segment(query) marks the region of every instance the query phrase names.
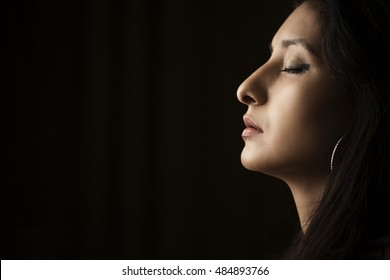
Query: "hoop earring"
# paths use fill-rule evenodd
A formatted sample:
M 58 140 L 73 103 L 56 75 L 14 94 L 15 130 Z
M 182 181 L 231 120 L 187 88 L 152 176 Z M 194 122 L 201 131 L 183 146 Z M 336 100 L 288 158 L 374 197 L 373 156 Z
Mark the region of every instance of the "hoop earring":
M 332 153 L 331 157 L 330 166 L 331 171 L 333 170 L 333 166 L 334 158 L 335 153 L 340 143 L 343 139 L 345 135 L 345 133 L 338 141 L 335 146 Z

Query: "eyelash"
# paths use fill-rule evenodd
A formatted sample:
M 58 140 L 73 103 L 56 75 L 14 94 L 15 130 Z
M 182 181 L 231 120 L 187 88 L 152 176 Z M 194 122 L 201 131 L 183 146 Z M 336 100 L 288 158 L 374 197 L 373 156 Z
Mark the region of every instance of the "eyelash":
M 310 69 L 310 64 L 298 64 L 294 65 L 284 68 L 280 71 L 285 72 L 286 72 L 290 74 L 302 74 Z

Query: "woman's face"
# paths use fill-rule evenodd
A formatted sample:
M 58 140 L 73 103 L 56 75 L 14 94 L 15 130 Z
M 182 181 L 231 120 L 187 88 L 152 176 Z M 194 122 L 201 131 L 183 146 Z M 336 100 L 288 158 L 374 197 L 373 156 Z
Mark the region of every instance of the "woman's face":
M 272 41 L 271 48 L 272 53 L 268 61 L 258 69 L 240 85 L 237 94 L 239 101 L 249 106 L 247 112 L 244 116 L 244 121 L 246 125 L 242 136 L 246 144 L 241 155 L 242 164 L 248 169 L 258 171 L 284 179 L 294 176 L 300 176 L 306 174 L 328 174 L 332 151 L 338 139 L 349 130 L 352 120 L 353 111 L 351 99 L 340 82 L 331 76 L 330 72 L 321 57 L 320 38 L 320 27 L 316 21 L 317 15 L 305 2 L 295 10 L 287 19 L 275 35 Z

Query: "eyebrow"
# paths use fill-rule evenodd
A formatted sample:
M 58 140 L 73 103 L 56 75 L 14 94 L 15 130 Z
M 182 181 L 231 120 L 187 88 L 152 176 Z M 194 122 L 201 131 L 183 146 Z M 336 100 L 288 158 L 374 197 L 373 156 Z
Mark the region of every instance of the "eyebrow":
M 281 45 L 284 47 L 282 48 L 287 48 L 292 45 L 297 45 L 302 47 L 310 52 L 315 55 L 316 55 L 316 53 L 312 47 L 307 43 L 305 39 L 301 38 L 296 38 L 298 39 L 288 39 L 282 40 Z M 271 54 L 273 50 L 272 43 L 270 43 L 269 47 Z

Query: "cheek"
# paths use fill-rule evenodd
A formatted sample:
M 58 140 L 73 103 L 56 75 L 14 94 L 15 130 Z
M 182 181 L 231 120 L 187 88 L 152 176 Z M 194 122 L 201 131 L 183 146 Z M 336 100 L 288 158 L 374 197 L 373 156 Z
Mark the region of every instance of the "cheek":
M 278 107 L 278 110 L 273 110 L 270 114 L 270 118 L 269 147 L 275 162 L 281 165 L 290 166 L 300 165 L 304 162 L 309 160 L 308 156 L 318 149 L 314 146 L 318 145 L 317 136 L 320 129 L 314 117 L 311 112 L 305 111 L 306 108 L 300 104 L 291 104 L 288 106 L 282 106 Z
M 331 88 L 324 86 L 320 89 L 317 85 L 316 87 L 295 88 L 286 94 L 282 94 L 270 102 L 269 115 L 269 145 L 272 156 L 275 162 L 281 165 L 298 167 L 320 165 L 324 165 L 330 156 L 333 145 L 337 140 L 340 135 L 344 133 L 349 111 L 340 97 L 339 93 Z
M 275 154 L 276 158 L 280 158 L 288 164 L 296 164 L 311 161 L 313 157 L 317 157 L 323 149 L 322 144 L 327 141 L 322 137 L 329 134 L 325 128 L 323 121 L 324 119 L 319 110 L 316 111 L 312 110 L 303 104 L 291 104 L 290 106 L 284 107 L 281 106 L 278 111 L 271 115 L 272 121 L 272 128 L 270 131 L 271 147 Z

